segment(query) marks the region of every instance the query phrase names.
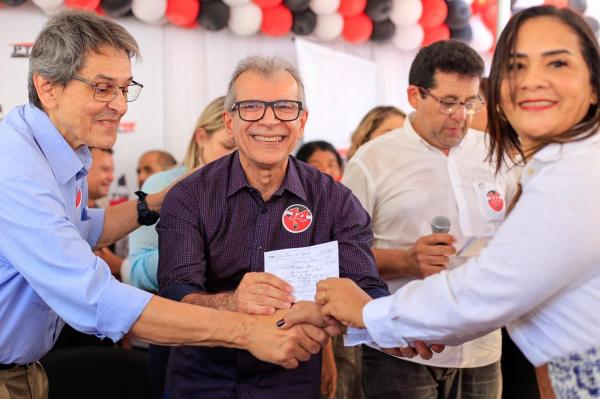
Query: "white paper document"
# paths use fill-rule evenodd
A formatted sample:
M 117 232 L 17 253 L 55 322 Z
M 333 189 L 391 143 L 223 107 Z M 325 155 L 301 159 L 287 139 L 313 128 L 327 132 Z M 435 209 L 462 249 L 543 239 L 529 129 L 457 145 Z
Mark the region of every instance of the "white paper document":
M 323 279 L 331 277 L 339 277 L 339 254 L 337 241 L 334 241 L 326 243 L 308 247 L 286 249 L 266 252 L 264 254 L 264 270 L 277 276 L 292 286 L 293 290 L 292 294 L 296 301 L 305 300 L 310 301 L 314 301 L 317 282 Z

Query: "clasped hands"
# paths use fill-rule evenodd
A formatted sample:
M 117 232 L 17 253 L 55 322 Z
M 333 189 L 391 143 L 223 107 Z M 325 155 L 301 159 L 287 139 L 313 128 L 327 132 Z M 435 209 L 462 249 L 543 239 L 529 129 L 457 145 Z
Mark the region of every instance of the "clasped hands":
M 245 275 L 235 292 L 231 295 L 228 306 L 229 310 L 258 315 L 272 315 L 268 319 L 276 319 L 277 328 L 282 332 L 293 332 L 303 350 L 301 356 L 297 356 L 291 361 L 287 361 L 283 366 L 289 368 L 297 367 L 298 361 L 305 361 L 310 357 L 309 353 L 314 354 L 318 352 L 316 343 L 322 346 L 327 342 L 328 337 L 340 334 L 344 326 L 349 327 L 365 328 L 362 313 L 363 308 L 372 298 L 349 279 L 329 278 L 318 283 L 315 302 L 302 301 L 294 303 L 291 286 L 283 280 L 272 274 L 264 272 L 257 273 L 253 272 Z M 428 346 L 420 341 L 415 341 L 410 348 L 391 348 L 384 350 L 397 356 L 412 357 L 418 354 L 425 359 L 431 359 L 433 352 L 440 352 L 445 348 L 441 345 Z

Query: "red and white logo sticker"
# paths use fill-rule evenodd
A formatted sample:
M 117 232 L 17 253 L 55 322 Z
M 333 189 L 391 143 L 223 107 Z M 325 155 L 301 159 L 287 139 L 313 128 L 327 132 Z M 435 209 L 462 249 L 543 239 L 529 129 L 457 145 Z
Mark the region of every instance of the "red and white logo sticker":
M 487 198 L 488 204 L 491 209 L 496 212 L 500 212 L 503 210 L 504 206 L 504 201 L 500 193 L 494 190 L 490 190 L 487 194 Z
M 311 211 L 304 205 L 295 204 L 288 207 L 284 212 L 282 216 L 282 223 L 284 227 L 288 232 L 295 233 L 300 233 L 305 231 L 309 228 L 312 223 L 313 216 Z
M 75 204 L 75 208 L 78 209 L 80 208 L 82 201 L 82 193 L 81 188 L 79 188 L 76 195 Z

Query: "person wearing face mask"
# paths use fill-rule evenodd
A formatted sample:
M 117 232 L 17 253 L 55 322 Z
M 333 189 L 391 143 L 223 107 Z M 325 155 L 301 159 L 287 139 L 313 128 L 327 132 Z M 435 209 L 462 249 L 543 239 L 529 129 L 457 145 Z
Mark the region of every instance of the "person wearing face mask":
M 512 17 L 499 38 L 491 67 L 488 111 L 489 121 L 490 155 L 498 169 L 506 163 L 525 163 L 521 179 L 521 190 L 509 215 L 498 232 L 478 256 L 461 267 L 408 284 L 389 297 L 372 301 L 348 280 L 325 280 L 319 284 L 317 296 L 325 306 L 324 312 L 349 325 L 366 328 L 377 343 L 409 343 L 416 339 L 455 345 L 505 325 L 513 340 L 529 360 L 540 368 L 538 376 L 543 384 L 546 369 L 552 386 L 543 385 L 542 397 L 575 398 L 596 398 L 600 389 L 600 232 L 598 204 L 600 200 L 600 110 L 598 102 L 600 90 L 600 52 L 597 40 L 587 23 L 572 10 L 543 6 L 523 10 Z
M 273 274 L 264 272 L 265 253 L 269 251 L 311 246 L 337 240 L 339 251 L 339 274 L 350 278 L 375 297 L 387 293 L 386 285 L 377 275 L 370 248 L 371 233 L 368 215 L 349 190 L 322 173 L 290 156 L 302 135 L 308 115 L 302 82 L 295 67 L 279 57 L 247 57 L 240 61 L 229 83 L 223 116 L 227 136 L 236 143 L 238 150 L 207 165 L 176 184 L 166 197 L 157 229 L 159 237 L 159 259 L 158 280 L 161 295 L 194 305 L 251 314 L 272 314 L 280 309 L 290 309 L 295 301 L 289 284 Z M 171 350 L 166 381 L 166 391 L 171 399 L 208 396 L 217 397 L 316 399 L 320 397 L 321 357 L 313 357 L 292 373 L 260 361 L 246 351 L 222 349 L 205 351 L 186 347 Z

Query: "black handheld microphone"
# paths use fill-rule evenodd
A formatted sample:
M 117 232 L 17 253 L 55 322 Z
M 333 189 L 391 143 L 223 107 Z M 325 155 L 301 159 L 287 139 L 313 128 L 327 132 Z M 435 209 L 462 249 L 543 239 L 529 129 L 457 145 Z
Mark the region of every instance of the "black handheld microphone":
M 447 217 L 443 216 L 437 216 L 431 221 L 431 225 L 432 233 L 448 233 L 450 229 L 451 224 L 449 219 Z

